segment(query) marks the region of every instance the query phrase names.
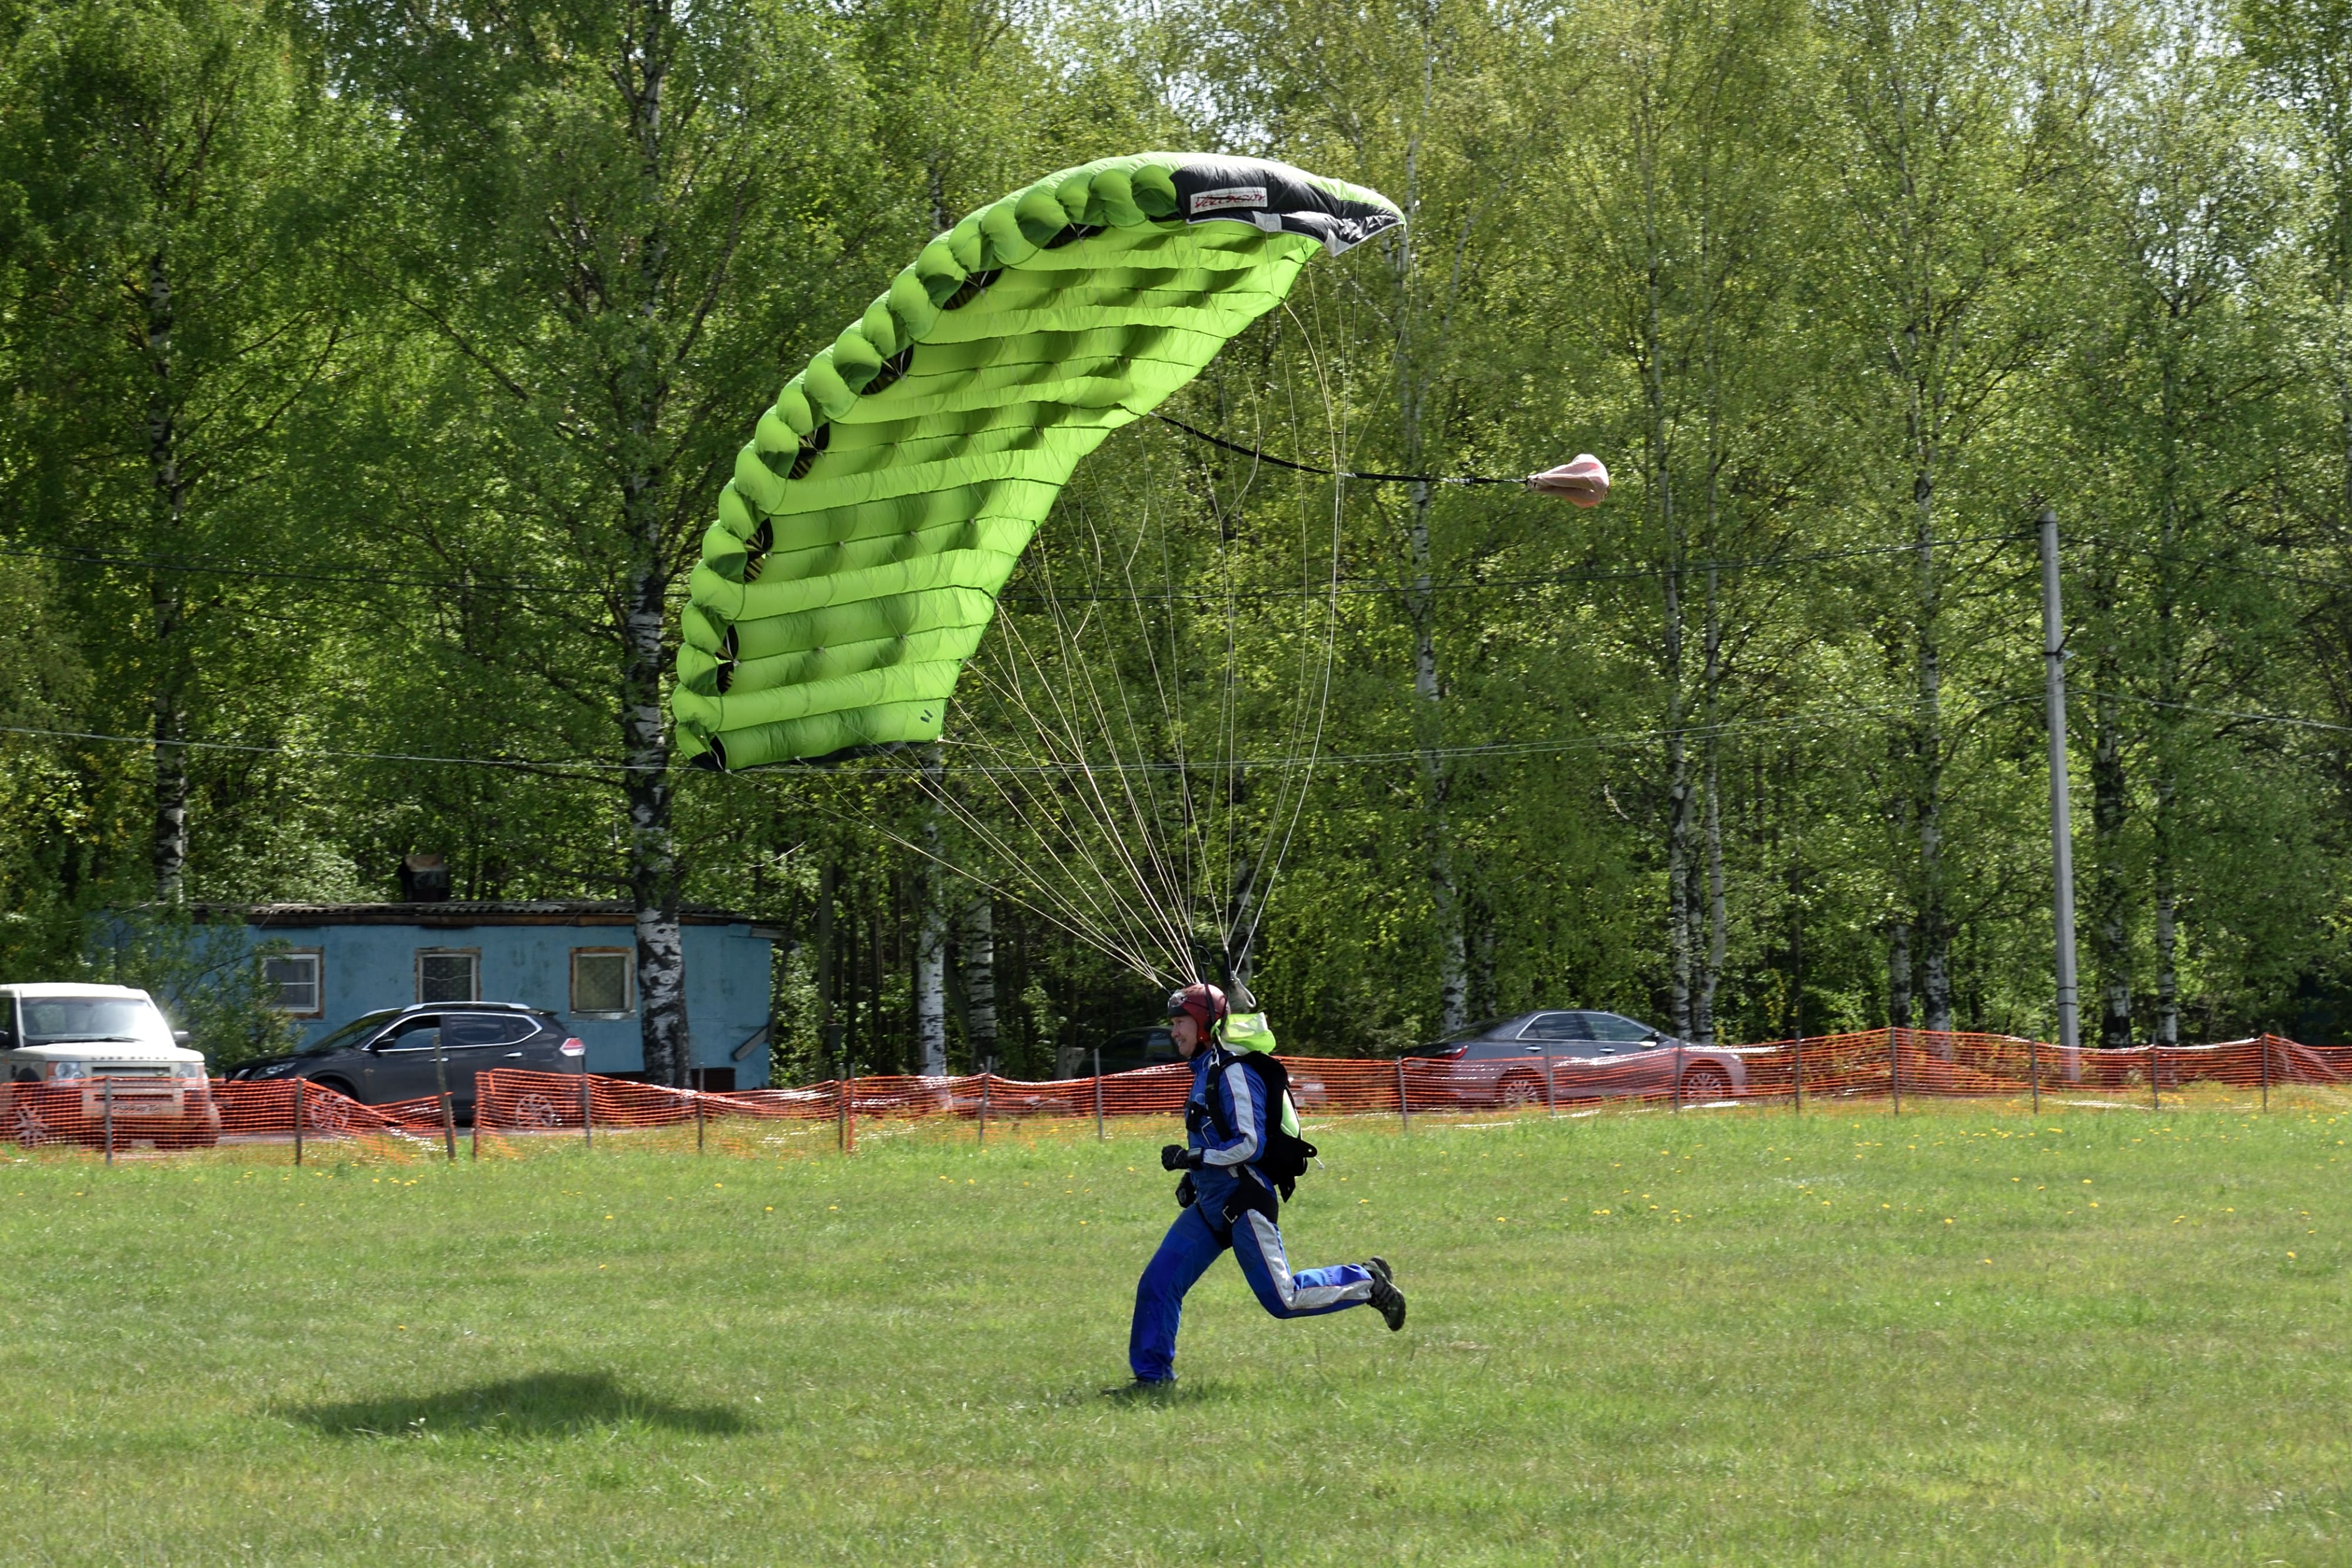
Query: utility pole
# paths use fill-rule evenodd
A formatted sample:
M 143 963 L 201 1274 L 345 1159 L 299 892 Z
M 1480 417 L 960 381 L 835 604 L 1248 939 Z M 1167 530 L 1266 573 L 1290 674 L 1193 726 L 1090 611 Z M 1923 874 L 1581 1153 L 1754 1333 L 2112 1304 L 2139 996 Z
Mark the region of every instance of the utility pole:
M 2044 505 L 2038 517 L 2042 573 L 2042 601 L 2053 879 L 2053 913 L 2056 960 L 2056 997 L 2061 1044 L 2071 1062 L 2079 1045 L 2078 1006 L 2068 768 L 2064 634 L 2061 594 L 2057 519 L 2053 509 Z

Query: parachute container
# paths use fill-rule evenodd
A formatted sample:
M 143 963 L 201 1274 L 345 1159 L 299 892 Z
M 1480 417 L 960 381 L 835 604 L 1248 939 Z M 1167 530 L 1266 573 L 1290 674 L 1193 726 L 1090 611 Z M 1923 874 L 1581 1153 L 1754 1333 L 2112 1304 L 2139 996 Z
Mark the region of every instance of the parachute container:
M 1102 160 L 1053 175 L 972 214 L 930 242 L 866 312 L 788 382 L 740 455 L 692 575 L 672 703 L 682 758 L 721 769 L 824 758 L 939 737 L 958 676 L 993 618 L 997 595 L 1076 465 L 1115 430 L 1144 415 L 1197 375 L 1224 343 L 1280 302 L 1318 249 L 1338 254 L 1404 221 L 1379 193 L 1271 162 L 1173 152 Z

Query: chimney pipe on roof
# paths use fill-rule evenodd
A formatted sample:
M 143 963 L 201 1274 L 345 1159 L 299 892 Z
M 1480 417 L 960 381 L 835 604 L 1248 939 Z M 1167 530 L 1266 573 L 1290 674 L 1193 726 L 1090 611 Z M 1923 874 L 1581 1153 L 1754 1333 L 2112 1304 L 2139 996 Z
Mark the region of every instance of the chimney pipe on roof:
M 445 855 L 438 853 L 412 853 L 404 857 L 398 871 L 403 903 L 445 902 L 450 895 L 451 883 Z

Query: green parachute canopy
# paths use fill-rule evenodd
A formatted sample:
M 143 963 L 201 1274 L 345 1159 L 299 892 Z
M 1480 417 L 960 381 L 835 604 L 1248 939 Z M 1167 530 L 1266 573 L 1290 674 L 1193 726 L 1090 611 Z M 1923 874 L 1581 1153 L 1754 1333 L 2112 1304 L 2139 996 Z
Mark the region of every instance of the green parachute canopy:
M 992 621 L 998 593 L 1076 463 L 1116 429 L 1150 412 L 1196 375 L 1225 342 L 1283 299 L 1318 246 L 1337 254 L 1404 221 L 1379 193 L 1272 162 L 1178 153 L 1151 153 L 1099 161 L 1055 174 L 974 213 L 932 241 L 865 314 L 787 384 L 740 454 L 692 576 L 672 704 L 684 757 L 719 768 L 824 758 L 871 747 L 938 739 L 956 679 Z

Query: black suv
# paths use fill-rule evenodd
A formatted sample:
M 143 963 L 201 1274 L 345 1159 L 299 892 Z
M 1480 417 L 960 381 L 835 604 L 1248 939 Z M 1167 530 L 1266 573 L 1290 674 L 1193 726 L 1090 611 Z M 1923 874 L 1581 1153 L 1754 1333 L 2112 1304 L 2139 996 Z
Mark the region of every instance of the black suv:
M 371 1106 L 436 1094 L 437 1051 L 456 1111 L 461 1118 L 471 1116 L 476 1072 L 490 1068 L 575 1071 L 582 1058 L 562 1053 L 567 1030 L 552 1013 L 519 1004 L 478 1002 L 459 1004 L 423 1004 L 367 1013 L 292 1053 L 243 1064 L 228 1075 L 232 1081 L 263 1082 L 303 1078 Z

